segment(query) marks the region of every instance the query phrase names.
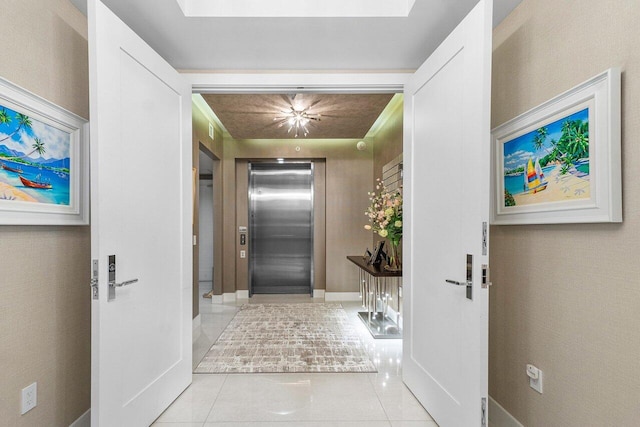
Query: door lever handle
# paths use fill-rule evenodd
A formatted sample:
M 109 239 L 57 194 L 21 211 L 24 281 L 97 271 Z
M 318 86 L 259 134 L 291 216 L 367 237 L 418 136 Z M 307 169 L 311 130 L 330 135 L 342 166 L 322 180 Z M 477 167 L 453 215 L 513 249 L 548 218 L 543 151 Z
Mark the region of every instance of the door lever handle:
M 466 259 L 466 281 L 458 281 L 449 279 L 445 279 L 445 282 L 451 284 L 458 286 L 464 286 L 466 289 L 466 298 L 472 301 L 473 297 L 473 258 L 472 254 L 467 254 Z
M 466 298 L 472 301 L 473 291 L 473 254 L 467 254 L 466 259 L 466 281 L 462 282 L 454 280 L 449 279 L 445 279 L 445 282 L 451 284 L 458 286 L 466 286 Z
M 109 286 L 114 287 L 121 287 L 129 285 L 135 283 L 139 281 L 140 280 L 136 278 L 131 280 L 120 282 L 122 283 L 109 282 Z
M 460 282 L 452 280 L 446 279 L 445 282 L 456 285 L 457 286 L 472 286 L 472 282 L 469 281 L 465 282 Z
M 107 300 L 112 301 L 116 299 L 116 288 L 122 287 L 130 285 L 139 281 L 139 279 L 134 279 L 125 281 L 118 283 L 116 281 L 116 255 L 109 255 L 108 260 L 108 296 Z
M 138 282 L 138 278 L 130 280 L 121 282 L 122 283 L 117 283 L 113 280 L 108 282 L 108 301 L 112 301 L 115 300 L 116 296 L 116 288 L 125 286 Z

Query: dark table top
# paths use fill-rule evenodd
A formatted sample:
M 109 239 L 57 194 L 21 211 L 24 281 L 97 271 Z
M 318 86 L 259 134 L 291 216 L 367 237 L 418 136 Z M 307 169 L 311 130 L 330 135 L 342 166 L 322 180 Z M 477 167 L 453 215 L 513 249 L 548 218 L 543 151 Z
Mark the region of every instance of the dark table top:
M 368 264 L 364 257 L 360 255 L 354 256 L 347 256 L 347 259 L 371 275 L 375 277 L 402 277 L 402 271 L 397 271 L 397 272 L 385 270 L 384 267 L 385 263 L 384 262 L 377 266 L 372 265 Z

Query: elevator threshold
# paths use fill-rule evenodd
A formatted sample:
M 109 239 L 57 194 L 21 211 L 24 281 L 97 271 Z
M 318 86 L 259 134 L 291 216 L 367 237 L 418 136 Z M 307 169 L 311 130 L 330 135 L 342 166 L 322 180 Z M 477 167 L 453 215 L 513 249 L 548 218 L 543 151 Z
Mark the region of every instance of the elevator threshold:
M 252 293 L 255 294 L 312 294 L 308 286 L 292 286 L 280 287 L 274 286 L 272 287 L 262 287 L 259 289 L 254 289 Z

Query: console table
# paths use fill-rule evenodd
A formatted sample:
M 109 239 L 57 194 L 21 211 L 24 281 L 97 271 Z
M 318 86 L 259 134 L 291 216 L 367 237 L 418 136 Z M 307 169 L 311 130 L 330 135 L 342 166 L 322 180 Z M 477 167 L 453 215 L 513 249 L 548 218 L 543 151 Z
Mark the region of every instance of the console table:
M 359 290 L 363 306 L 366 310 L 357 314 L 367 327 L 374 338 L 402 338 L 401 331 L 398 325 L 401 309 L 401 300 L 398 296 L 398 313 L 396 319 L 392 319 L 388 313 L 389 301 L 393 289 L 397 290 L 396 295 L 401 295 L 402 279 L 402 272 L 393 272 L 384 269 L 384 263 L 377 266 L 368 264 L 363 256 L 347 256 L 348 260 L 359 267 Z

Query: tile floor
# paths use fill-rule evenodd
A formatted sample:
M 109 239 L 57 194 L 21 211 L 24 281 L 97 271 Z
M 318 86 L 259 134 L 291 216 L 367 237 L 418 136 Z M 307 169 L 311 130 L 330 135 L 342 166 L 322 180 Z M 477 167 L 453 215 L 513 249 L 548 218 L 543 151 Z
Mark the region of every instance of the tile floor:
M 356 302 L 344 302 L 343 306 L 353 320 L 365 345 L 378 369 L 378 373 L 358 374 L 343 373 L 297 374 L 193 374 L 193 382 L 159 418 L 153 425 L 159 427 L 409 427 L 436 427 L 437 425 L 401 381 L 402 340 L 374 340 L 356 315 L 361 306 Z M 195 367 L 235 314 L 238 306 L 244 303 L 287 302 L 324 302 L 304 296 L 259 295 L 250 299 L 232 304 L 212 304 L 210 299 L 200 299 L 201 327 L 194 332 L 193 363 Z M 201 289 L 208 288 L 206 282 Z

